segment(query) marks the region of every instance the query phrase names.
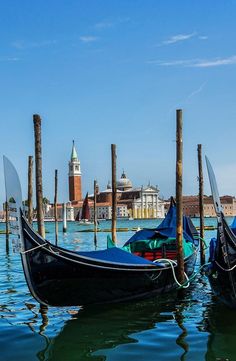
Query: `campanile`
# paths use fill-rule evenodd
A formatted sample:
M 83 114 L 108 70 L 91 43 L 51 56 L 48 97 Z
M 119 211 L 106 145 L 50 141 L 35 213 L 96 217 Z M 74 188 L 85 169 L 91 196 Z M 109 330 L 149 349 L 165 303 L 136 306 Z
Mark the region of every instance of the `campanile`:
M 71 155 L 71 158 L 69 162 L 69 200 L 71 201 L 75 201 L 82 200 L 82 191 L 81 176 L 80 161 L 79 161 L 75 147 L 74 140 L 73 143 Z

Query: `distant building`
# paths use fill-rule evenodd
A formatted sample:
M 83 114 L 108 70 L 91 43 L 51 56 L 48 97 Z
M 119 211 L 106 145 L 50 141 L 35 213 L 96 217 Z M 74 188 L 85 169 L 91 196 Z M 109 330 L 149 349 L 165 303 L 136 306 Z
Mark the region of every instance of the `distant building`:
M 82 185 L 81 176 L 80 161 L 79 161 L 75 147 L 74 140 L 73 143 L 71 155 L 71 158 L 69 162 L 69 200 L 72 201 L 78 201 L 82 200 Z
M 199 217 L 199 201 L 198 196 L 183 196 L 183 211 L 185 215 L 193 217 Z M 233 196 L 226 195 L 220 197 L 221 202 L 223 210 L 225 216 L 235 216 L 236 214 L 236 198 Z M 212 196 L 208 196 L 204 195 L 204 215 L 207 217 L 215 217 L 216 215 L 214 208 L 214 206 Z
M 165 214 L 164 206 L 164 202 L 159 198 L 159 191 L 158 187 L 153 186 L 149 185 L 145 187 L 133 188 L 132 186 L 132 182 L 128 179 L 123 171 L 121 178 L 117 182 L 117 216 L 119 213 L 121 217 L 138 218 L 164 218 Z M 105 202 L 111 206 L 112 202 L 112 191 L 111 186 L 109 181 L 107 187 L 107 188 L 97 194 L 97 204 L 98 208 L 101 202 Z M 119 211 L 118 212 L 118 207 L 121 207 Z M 93 199 L 93 195 L 89 197 Z
M 153 186 L 149 184 L 149 185 L 145 187 L 133 188 L 132 182 L 126 176 L 125 172 L 123 171 L 120 178 L 117 182 L 117 218 L 164 218 L 165 214 L 164 207 L 164 202 L 159 197 L 159 191 L 158 187 Z M 73 141 L 71 157 L 69 164 L 69 188 L 70 212 L 67 205 L 67 215 L 70 214 L 69 219 L 76 218 L 77 214 L 81 211 L 83 202 L 82 195 L 82 186 L 80 162 L 76 151 L 74 141 Z M 112 219 L 112 192 L 111 185 L 109 182 L 105 191 L 100 191 L 97 185 L 97 217 L 101 219 Z M 93 195 L 89 196 L 90 201 L 89 201 L 91 220 L 94 216 L 93 205 Z

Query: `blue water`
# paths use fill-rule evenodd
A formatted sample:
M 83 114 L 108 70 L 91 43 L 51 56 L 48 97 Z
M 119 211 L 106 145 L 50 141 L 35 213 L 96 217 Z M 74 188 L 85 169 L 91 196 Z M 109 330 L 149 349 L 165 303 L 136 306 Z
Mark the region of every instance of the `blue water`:
M 186 360 L 197 361 L 236 360 L 236 312 L 229 310 L 218 302 L 212 294 L 206 277 L 198 275 L 193 283 L 183 294 L 171 293 L 160 298 L 154 298 L 144 301 L 108 306 L 95 306 L 83 309 L 75 307 L 41 309 L 35 300 L 31 296 L 26 285 L 21 265 L 19 254 L 13 252 L 10 244 L 9 254 L 6 252 L 5 235 L 0 235 L 0 360 L 7 361 L 23 360 L 28 361 L 38 360 L 69 361 L 79 360 L 140 361 L 162 361 Z M 81 228 L 73 223 L 69 223 L 67 235 L 59 234 L 59 244 L 63 247 L 75 250 L 83 250 L 94 249 L 94 234 L 87 232 L 78 232 Z M 132 228 L 139 227 L 151 227 L 157 225 L 156 221 L 118 221 L 118 227 L 130 228 L 129 232 L 118 232 L 118 245 L 122 245 L 133 233 Z M 105 248 L 107 232 L 99 232 L 97 236 L 97 249 Z M 51 222 L 46 224 L 48 240 L 54 241 L 54 226 Z M 217 231 L 205 231 L 205 237 L 208 241 Z M 100 224 L 100 228 L 110 228 L 111 222 L 105 221 Z M 206 219 L 206 224 L 215 225 L 215 219 Z M 4 225 L 0 223 L 0 229 L 4 229 Z M 193 221 L 198 225 L 198 220 Z

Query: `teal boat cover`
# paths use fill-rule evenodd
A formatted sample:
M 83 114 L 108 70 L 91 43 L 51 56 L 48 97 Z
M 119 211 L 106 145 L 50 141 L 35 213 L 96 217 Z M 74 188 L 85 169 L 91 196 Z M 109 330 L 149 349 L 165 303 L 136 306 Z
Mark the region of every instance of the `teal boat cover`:
M 170 207 L 166 216 L 159 226 L 154 229 L 144 229 L 137 232 L 126 242 L 124 246 L 126 246 L 134 242 L 142 240 L 147 240 L 161 238 L 167 238 L 176 239 L 176 206 L 174 201 L 172 197 Z M 190 242 L 196 246 L 198 246 L 199 242 L 199 236 L 197 231 L 190 218 L 186 216 L 183 216 L 183 237 L 186 242 Z

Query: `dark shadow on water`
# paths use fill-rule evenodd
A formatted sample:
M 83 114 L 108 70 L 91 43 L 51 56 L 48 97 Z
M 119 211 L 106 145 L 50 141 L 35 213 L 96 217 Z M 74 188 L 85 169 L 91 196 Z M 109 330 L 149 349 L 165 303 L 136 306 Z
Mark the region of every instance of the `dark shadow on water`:
M 209 333 L 207 347 L 207 351 L 205 357 L 205 361 L 232 361 L 236 360 L 236 310 L 232 310 L 228 308 L 224 305 L 219 302 L 213 295 L 212 298 L 212 302 L 209 303 L 203 313 L 202 322 L 198 326 L 199 332 L 205 332 Z
M 57 361 L 64 360 L 70 355 L 70 361 L 79 360 L 92 360 L 101 361 L 106 359 L 105 356 L 96 356 L 93 352 L 103 349 L 111 349 L 119 345 L 138 342 L 132 335 L 133 334 L 147 330 L 156 329 L 158 322 L 166 322 L 175 320 L 180 329 L 179 335 L 176 340 L 177 345 L 183 349 L 183 353 L 180 360 L 185 360 L 185 356 L 188 352 L 189 347 L 185 339 L 187 335 L 187 331 L 184 325 L 184 317 L 182 313 L 186 305 L 182 299 L 180 304 L 175 293 L 173 294 L 161 297 L 161 302 L 154 299 L 133 303 L 127 303 L 108 306 L 95 306 L 72 312 L 73 314 L 70 320 L 66 322 L 57 336 L 49 341 L 48 338 L 44 349 L 37 353 L 37 356 L 40 361 L 48 360 L 52 361 L 57 360 Z M 45 322 L 45 314 L 42 322 Z

